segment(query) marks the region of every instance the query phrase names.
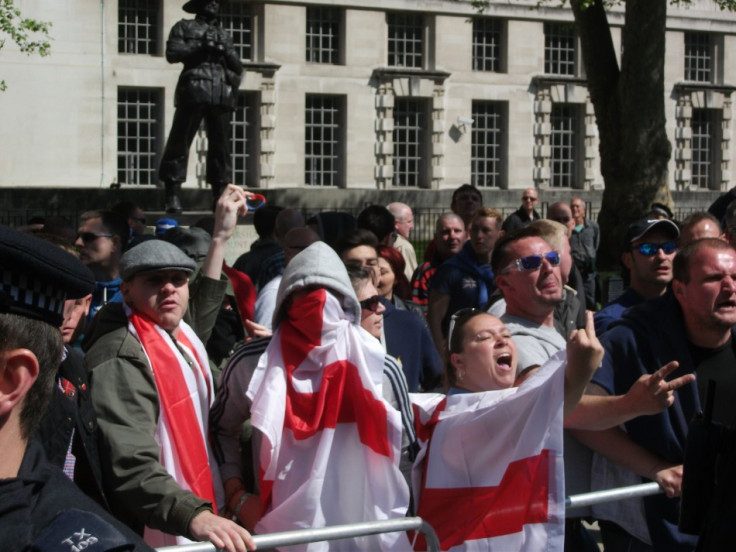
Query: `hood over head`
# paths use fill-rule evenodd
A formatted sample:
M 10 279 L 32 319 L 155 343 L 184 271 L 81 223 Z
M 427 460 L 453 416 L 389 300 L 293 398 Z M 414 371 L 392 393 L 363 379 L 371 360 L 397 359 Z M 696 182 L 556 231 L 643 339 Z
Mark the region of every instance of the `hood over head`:
M 325 243 L 320 241 L 309 246 L 294 257 L 287 266 L 283 274 L 281 283 L 278 290 L 272 325 L 274 330 L 284 318 L 287 299 L 293 293 L 308 287 L 325 288 L 337 295 L 341 300 L 344 312 L 350 318 L 354 324 L 359 325 L 361 318 L 361 307 L 353 288 L 344 265 L 335 251 Z

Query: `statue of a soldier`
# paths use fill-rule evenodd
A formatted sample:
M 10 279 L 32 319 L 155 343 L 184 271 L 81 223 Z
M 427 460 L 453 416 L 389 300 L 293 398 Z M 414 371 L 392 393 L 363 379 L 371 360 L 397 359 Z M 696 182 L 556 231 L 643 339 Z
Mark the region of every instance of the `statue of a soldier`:
M 216 201 L 224 187 L 231 181 L 229 141 L 229 125 L 231 113 L 234 108 L 243 69 L 239 56 L 228 33 L 221 27 L 217 18 L 219 7 L 219 0 L 190 0 L 182 6 L 185 12 L 197 14 L 193 20 L 181 20 L 172 27 L 166 46 L 166 58 L 169 63 L 183 63 L 184 67 L 177 83 L 175 94 L 175 113 L 159 170 L 159 178 L 165 184 L 166 211 L 170 213 L 181 213 L 179 192 L 186 177 L 188 157 L 191 144 L 202 120 L 205 121 L 208 140 L 206 175 Z

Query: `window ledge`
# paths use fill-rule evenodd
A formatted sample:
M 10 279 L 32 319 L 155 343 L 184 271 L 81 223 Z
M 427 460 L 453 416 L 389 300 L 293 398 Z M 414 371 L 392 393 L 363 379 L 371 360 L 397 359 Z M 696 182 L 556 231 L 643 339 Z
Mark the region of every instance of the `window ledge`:
M 272 76 L 280 69 L 281 65 L 273 63 L 263 62 L 242 61 L 242 65 L 245 70 L 255 72 L 261 73 L 267 76 Z
M 532 84 L 539 86 L 548 86 L 562 84 L 578 84 L 583 86 L 587 86 L 587 79 L 583 77 L 559 75 L 548 75 L 536 75 L 532 77 Z
M 407 68 L 375 68 L 373 71 L 373 76 L 379 79 L 405 78 L 418 77 L 442 82 L 449 78 L 451 73 L 443 71 L 439 71 Z
M 727 96 L 730 96 L 732 92 L 736 91 L 736 86 L 724 84 L 716 84 L 703 82 L 685 81 L 674 83 L 673 90 L 678 93 L 688 93 L 702 91 L 713 91 L 722 93 Z

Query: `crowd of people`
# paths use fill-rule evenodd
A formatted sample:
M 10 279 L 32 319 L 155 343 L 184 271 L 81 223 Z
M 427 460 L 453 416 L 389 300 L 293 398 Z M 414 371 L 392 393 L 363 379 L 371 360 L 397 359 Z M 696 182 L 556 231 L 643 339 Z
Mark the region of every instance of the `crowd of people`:
M 537 189 L 523 190 L 521 206 L 508 217 L 484 203 L 481 191 L 468 183 L 455 190 L 450 207 L 436 221 L 434 236 L 425 251 L 415 251 L 411 238 L 415 217 L 409 204 L 369 205 L 356 218 L 345 212 L 324 212 L 306 220 L 301 210 L 268 204 L 253 212 L 258 239 L 229 267 L 224 258 L 229 241 L 248 208 L 250 193 L 228 183 L 215 204 L 214 214 L 187 228 L 168 218 L 149 233 L 144 208 L 128 202 L 82 214 L 76 229 L 56 217 L 17 229 L 0 227 L 0 441 L 0 529 L 11 550 L 52 549 L 54 541 L 102 550 L 139 550 L 206 540 L 230 552 L 254 549 L 253 534 L 419 515 L 436 529 L 443 550 L 599 550 L 583 522 L 597 520 L 606 551 L 722 550 L 733 537 L 720 487 L 729 488 L 736 396 L 736 189 L 725 194 L 709 209 L 676 222 L 667 205 L 654 204 L 646 217 L 628 226 L 620 260 L 626 290 L 604 304 L 596 259 L 601 234 L 580 197 L 548 205 L 542 218 Z M 427 544 L 409 533 L 390 533 L 302 546 L 304 550 L 421 550 Z M 656 481 L 664 493 L 565 511 L 564 496 L 643 482 Z M 687 437 L 693 420 L 728 438 L 696 464 Z M 687 488 L 698 487 L 698 507 L 693 509 Z

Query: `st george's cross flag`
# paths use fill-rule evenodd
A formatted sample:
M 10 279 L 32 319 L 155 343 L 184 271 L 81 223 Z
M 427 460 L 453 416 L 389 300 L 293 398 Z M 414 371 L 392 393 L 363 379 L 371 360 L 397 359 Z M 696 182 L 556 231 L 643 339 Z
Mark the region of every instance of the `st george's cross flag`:
M 518 388 L 487 392 L 450 395 L 411 395 L 421 448 L 412 476 L 418 515 L 433 526 L 439 537 L 442 550 L 463 551 L 499 551 L 562 552 L 564 545 L 564 504 L 563 439 L 562 432 L 565 358 L 564 351 L 555 356 Z M 415 543 L 415 551 L 427 548 L 420 536 Z
M 322 288 L 294 299 L 259 363 L 247 393 L 253 401 L 251 423 L 262 435 L 259 454 L 260 474 L 260 492 L 265 514 L 255 529 L 259 534 L 405 517 L 409 500 L 408 487 L 398 467 L 401 443 L 401 415 L 381 398 L 384 353 L 378 341 L 347 318 L 336 298 Z M 404 532 L 295 546 L 295 550 L 321 551 L 326 550 L 404 551 L 412 549 Z

